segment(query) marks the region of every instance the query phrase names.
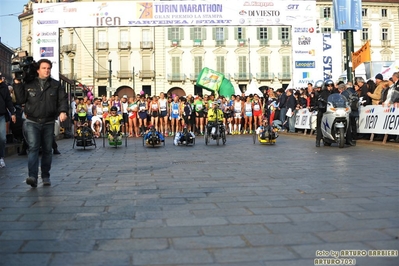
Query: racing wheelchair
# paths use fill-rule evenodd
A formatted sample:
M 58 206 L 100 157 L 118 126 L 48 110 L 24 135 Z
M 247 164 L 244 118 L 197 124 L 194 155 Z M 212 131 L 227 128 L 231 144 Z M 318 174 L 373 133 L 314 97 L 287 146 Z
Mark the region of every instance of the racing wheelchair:
M 163 135 L 159 132 L 156 130 L 154 126 L 149 126 L 149 127 L 146 133 L 143 134 L 143 146 L 145 145 L 154 147 L 157 146 L 161 146 L 161 145 L 165 146 L 165 139 Z
M 205 135 L 204 133 L 205 144 L 207 145 L 209 144 L 211 139 L 214 140 L 216 140 L 216 144 L 219 145 L 221 139 L 224 146 L 226 142 L 226 132 L 225 127 L 222 122 L 211 122 L 206 126 Z
M 184 145 L 188 146 L 190 145 L 194 146 L 195 144 L 195 136 L 192 132 L 188 130 L 187 125 L 185 124 L 182 132 L 178 132 L 175 137 L 174 142 L 175 145 Z
M 86 149 L 86 147 L 93 146 L 96 148 L 96 143 L 93 132 L 89 125 L 87 120 L 82 119 L 78 121 L 78 125 L 76 131 L 75 137 L 74 138 L 73 147 L 74 149 L 75 145 L 79 147 L 83 147 L 83 149 Z
M 253 144 L 255 144 L 257 139 L 260 144 L 268 144 L 272 145 L 276 143 L 276 139 L 278 138 L 278 132 L 279 128 L 278 125 L 274 124 L 270 126 L 268 123 L 267 119 L 264 119 L 261 126 L 256 129 L 253 134 Z

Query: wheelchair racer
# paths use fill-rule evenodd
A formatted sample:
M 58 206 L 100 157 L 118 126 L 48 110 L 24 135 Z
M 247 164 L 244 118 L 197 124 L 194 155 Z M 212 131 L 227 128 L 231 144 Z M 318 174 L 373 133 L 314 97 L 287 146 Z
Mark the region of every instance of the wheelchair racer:
M 216 123 L 218 123 L 224 128 L 223 122 L 224 116 L 223 112 L 219 107 L 220 103 L 218 101 L 214 101 L 212 105 L 212 108 L 208 110 L 207 119 L 208 117 L 207 129 L 208 135 L 214 135 L 215 133 L 216 132 L 212 132 L 214 127 L 216 126 Z
M 110 115 L 108 115 L 105 119 L 106 129 L 107 127 L 108 133 L 108 137 L 111 141 L 113 138 L 113 132 L 117 132 L 117 134 L 116 135 L 119 140 L 121 137 L 121 126 L 123 122 L 123 118 L 122 115 L 117 113 L 118 111 L 117 107 L 116 106 L 112 106 L 110 110 Z

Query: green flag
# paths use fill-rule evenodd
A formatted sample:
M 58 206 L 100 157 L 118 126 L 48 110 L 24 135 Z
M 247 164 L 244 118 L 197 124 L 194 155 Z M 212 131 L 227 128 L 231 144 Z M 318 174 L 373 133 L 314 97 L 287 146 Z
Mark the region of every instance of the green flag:
M 198 76 L 196 83 L 198 87 L 199 86 L 209 91 L 213 92 L 217 94 L 224 78 L 224 75 L 218 72 L 205 67 L 206 68 L 203 68 Z

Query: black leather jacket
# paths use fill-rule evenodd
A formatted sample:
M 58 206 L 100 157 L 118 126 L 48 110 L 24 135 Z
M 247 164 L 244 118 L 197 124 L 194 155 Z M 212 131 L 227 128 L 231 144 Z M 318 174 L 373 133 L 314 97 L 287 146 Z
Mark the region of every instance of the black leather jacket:
M 51 78 L 47 79 L 43 87 L 39 84 L 39 79 L 36 78 L 30 82 L 24 83 L 13 84 L 17 104 L 25 104 L 25 108 L 24 111 L 27 119 L 39 123 L 47 123 L 55 121 L 61 112 L 68 113 L 68 108 L 67 95 L 64 88 L 59 82 Z

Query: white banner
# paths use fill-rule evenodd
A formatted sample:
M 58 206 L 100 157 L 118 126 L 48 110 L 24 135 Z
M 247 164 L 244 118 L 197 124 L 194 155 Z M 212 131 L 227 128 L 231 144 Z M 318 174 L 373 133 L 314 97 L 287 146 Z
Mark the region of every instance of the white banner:
M 282 1 L 278 0 L 254 1 L 235 0 L 229 1 L 206 0 L 202 1 L 153 1 L 139 2 L 135 1 L 113 2 L 72 2 L 50 3 L 33 3 L 33 57 L 37 61 L 44 57 L 53 61 L 52 78 L 59 79 L 59 28 L 70 27 L 129 27 L 136 26 L 141 27 L 150 26 L 251 26 L 311 25 L 315 25 L 316 1 Z
M 342 43 L 341 34 L 338 32 L 334 33 L 325 33 L 321 34 L 322 42 L 322 51 L 318 55 L 316 64 L 319 66 L 321 71 L 322 71 L 319 79 L 324 80 L 330 79 L 336 82 L 339 78 L 342 72 L 341 62 L 341 58 L 342 52 Z
M 368 105 L 360 108 L 359 113 L 360 113 L 359 120 L 359 125 L 358 132 L 361 133 L 390 134 L 393 135 L 399 135 L 399 108 L 395 107 L 384 107 L 380 105 Z
M 306 108 L 305 108 L 298 110 L 296 113 L 296 117 L 295 128 L 302 129 L 313 129 L 313 131 L 316 127 L 316 122 L 317 112 L 311 112 Z

